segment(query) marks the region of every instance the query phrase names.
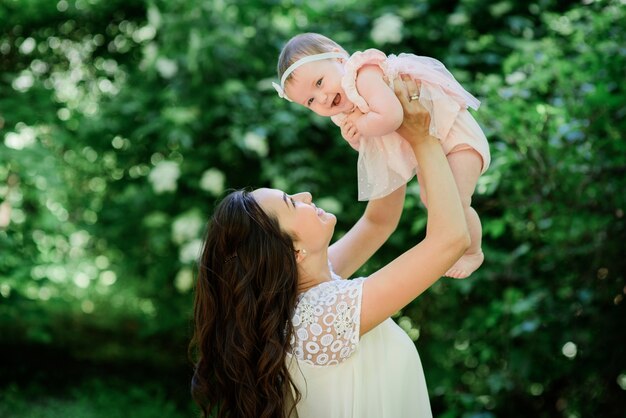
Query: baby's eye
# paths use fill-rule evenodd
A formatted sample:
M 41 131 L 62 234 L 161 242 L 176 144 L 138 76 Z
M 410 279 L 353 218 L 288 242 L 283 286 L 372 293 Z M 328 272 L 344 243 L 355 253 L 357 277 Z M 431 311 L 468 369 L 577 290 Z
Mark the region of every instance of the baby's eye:
M 317 80 L 316 85 L 317 87 L 321 86 L 323 78 L 319 78 L 321 79 Z
M 310 105 L 312 104 L 314 99 L 313 98 L 309 98 L 311 99 L 308 99 L 307 104 L 308 106 L 312 106 Z

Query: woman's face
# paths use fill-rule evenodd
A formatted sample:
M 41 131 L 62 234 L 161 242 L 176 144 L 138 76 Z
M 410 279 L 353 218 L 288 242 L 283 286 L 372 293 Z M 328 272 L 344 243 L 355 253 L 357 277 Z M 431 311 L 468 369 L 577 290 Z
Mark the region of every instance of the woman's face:
M 296 248 L 303 248 L 310 253 L 327 248 L 331 240 L 336 222 L 336 217 L 315 206 L 310 193 L 306 192 L 289 195 L 280 190 L 274 189 L 261 188 L 251 192 L 254 198 L 265 212 L 273 215 L 277 218 L 281 228 L 296 238 Z

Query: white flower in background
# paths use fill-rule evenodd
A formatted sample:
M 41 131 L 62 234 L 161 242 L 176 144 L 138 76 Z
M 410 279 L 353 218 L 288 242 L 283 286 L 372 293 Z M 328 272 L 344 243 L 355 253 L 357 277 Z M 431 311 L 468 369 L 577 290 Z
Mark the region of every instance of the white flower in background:
M 161 57 L 157 59 L 156 64 L 156 68 L 160 75 L 164 78 L 168 79 L 173 77 L 177 73 L 178 69 L 177 63 L 173 60 Z
M 172 226 L 172 241 L 179 245 L 197 238 L 204 225 L 204 220 L 199 211 L 193 210 L 184 213 L 177 217 Z
M 260 157 L 266 157 L 268 153 L 268 147 L 265 135 L 262 135 L 257 132 L 253 131 L 248 131 L 244 136 L 243 142 L 246 149 L 250 150 L 256 153 Z
M 388 13 L 381 16 L 374 21 L 373 28 L 370 35 L 374 42 L 378 45 L 400 43 L 402 38 L 403 23 L 399 16 L 389 13 Z
M 134 41 L 138 43 L 151 40 L 155 37 L 156 33 L 156 28 L 150 25 L 147 25 L 140 28 L 134 32 L 132 36 Z
M 175 281 L 175 286 L 178 291 L 182 293 L 185 293 L 192 289 L 193 281 L 193 275 L 192 270 L 188 268 L 185 268 L 180 270 L 176 276 Z
M 28 55 L 33 52 L 36 47 L 36 41 L 31 37 L 27 37 L 21 44 L 19 48 L 20 53 L 24 55 Z
M 526 78 L 526 74 L 520 71 L 516 71 L 506 76 L 506 82 L 509 84 L 515 84 L 524 81 Z
M 205 171 L 202 176 L 200 182 L 200 188 L 213 194 L 218 195 L 224 191 L 225 176 L 219 169 L 212 168 Z
M 152 185 L 154 191 L 158 194 L 166 192 L 174 192 L 177 188 L 177 180 L 180 175 L 180 169 L 178 163 L 171 161 L 162 161 L 157 163 L 150 173 L 148 178 Z
M 179 261 L 185 264 L 194 262 L 198 260 L 202 247 L 202 240 L 198 239 L 189 242 L 181 247 L 179 251 Z
M 6 146 L 13 149 L 20 150 L 33 145 L 36 140 L 36 131 L 31 127 L 27 126 L 23 124 L 19 124 L 18 127 L 17 132 L 10 132 L 5 135 L 4 141 Z
M 35 79 L 31 71 L 22 71 L 18 77 L 14 79 L 12 83 L 12 87 L 16 90 L 21 92 L 25 92 L 29 90 L 34 84 Z

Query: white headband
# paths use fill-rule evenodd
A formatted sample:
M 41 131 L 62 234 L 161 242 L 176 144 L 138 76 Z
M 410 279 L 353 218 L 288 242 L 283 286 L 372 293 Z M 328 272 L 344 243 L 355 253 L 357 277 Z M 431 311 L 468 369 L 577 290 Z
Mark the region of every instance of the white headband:
M 298 68 L 303 65 L 310 62 L 327 59 L 334 58 L 346 58 L 345 54 L 337 52 L 329 52 L 325 53 L 306 56 L 298 60 L 288 67 L 281 77 L 281 81 L 280 85 L 272 81 L 272 85 L 275 89 L 280 97 L 285 99 L 291 102 L 292 101 L 286 94 L 284 90 L 284 84 L 286 80 L 289 76 L 292 73 Z

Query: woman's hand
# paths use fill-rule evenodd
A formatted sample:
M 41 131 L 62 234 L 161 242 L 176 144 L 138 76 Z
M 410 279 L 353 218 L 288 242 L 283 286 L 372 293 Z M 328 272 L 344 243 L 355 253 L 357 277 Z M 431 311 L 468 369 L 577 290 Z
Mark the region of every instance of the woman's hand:
M 400 135 L 408 141 L 413 144 L 423 140 L 429 137 L 430 115 L 425 107 L 421 105 L 417 99 L 409 99 L 419 95 L 419 88 L 415 81 L 404 75 L 394 80 L 394 91 L 401 103 L 404 111 L 404 116 L 403 123 L 397 131 Z

